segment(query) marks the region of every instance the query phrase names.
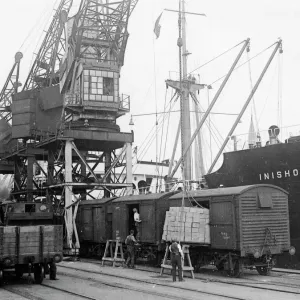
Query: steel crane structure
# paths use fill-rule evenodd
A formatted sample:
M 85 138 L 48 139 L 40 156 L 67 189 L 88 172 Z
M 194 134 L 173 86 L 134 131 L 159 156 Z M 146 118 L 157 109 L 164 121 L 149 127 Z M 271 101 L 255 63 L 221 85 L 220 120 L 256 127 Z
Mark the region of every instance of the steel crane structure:
M 23 90 L 29 90 L 38 87 L 43 87 L 55 85 L 59 82 L 59 65 L 65 52 L 65 45 L 66 43 L 65 36 L 63 33 L 65 24 L 73 2 L 73 0 L 62 0 L 59 5 L 54 16 L 40 48 L 36 56 L 33 64 L 25 82 Z
M 11 135 L 11 124 L 12 116 L 11 109 L 12 99 L 13 95 L 17 93 L 18 89 L 21 85 L 20 81 L 19 83 L 20 63 L 23 55 L 20 51 L 15 54 L 15 61 L 11 69 L 3 87 L 0 94 L 0 155 L 4 152 L 4 148 L 10 139 Z M 1 173 L 6 174 L 13 173 L 13 166 L 11 163 L 5 162 L 0 161 L 0 167 Z
M 22 85 L 19 81 L 20 62 L 23 57 L 23 55 L 20 51 L 15 54 L 15 61 L 11 70 L 1 91 L 0 96 L 0 119 L 10 122 L 12 117 L 10 107 L 12 103 L 12 95 L 18 92 L 18 88 Z
M 14 188 L 12 194 L 17 201 L 32 201 L 41 196 L 54 205 L 57 213 L 63 212 L 66 231 L 66 239 L 65 248 L 74 254 L 80 248 L 75 222 L 79 201 L 86 199 L 87 195 L 93 196 L 92 191 L 99 190 L 104 197 L 112 196 L 122 190 L 132 193 L 132 152 L 133 132 L 127 133 L 121 132 L 115 120 L 130 110 L 130 97 L 121 93 L 119 89 L 120 72 L 123 65 L 128 35 L 128 20 L 138 0 L 105 1 L 101 0 L 82 0 L 78 12 L 72 17 L 67 17 L 73 1 L 61 0 L 52 22 L 32 67 L 22 91 L 14 95 L 11 107 L 12 113 L 12 128 L 11 143 L 15 143 L 15 147 L 8 145 L 1 157 L 1 161 L 13 162 L 14 166 Z M 47 181 L 40 185 L 34 175 L 38 171 L 44 175 Z M 99 165 L 104 171 L 100 176 L 94 172 Z M 123 173 L 116 172 L 116 168 L 121 168 Z

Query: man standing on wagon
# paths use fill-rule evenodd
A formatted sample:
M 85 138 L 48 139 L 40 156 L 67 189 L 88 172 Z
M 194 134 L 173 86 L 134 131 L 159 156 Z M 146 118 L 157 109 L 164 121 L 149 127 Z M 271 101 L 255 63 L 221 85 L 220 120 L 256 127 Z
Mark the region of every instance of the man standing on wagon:
M 171 253 L 171 260 L 172 268 L 173 282 L 177 281 L 176 280 L 176 270 L 178 266 L 178 273 L 179 281 L 184 281 L 182 275 L 182 259 L 184 258 L 182 250 L 180 244 L 176 242 L 178 241 L 172 240 L 172 244 L 170 245 L 169 249 Z
M 140 219 L 140 215 L 137 210 L 137 208 L 133 208 L 134 216 L 135 225 L 136 229 L 136 238 L 139 242 L 140 234 L 140 227 L 139 229 L 141 221 Z

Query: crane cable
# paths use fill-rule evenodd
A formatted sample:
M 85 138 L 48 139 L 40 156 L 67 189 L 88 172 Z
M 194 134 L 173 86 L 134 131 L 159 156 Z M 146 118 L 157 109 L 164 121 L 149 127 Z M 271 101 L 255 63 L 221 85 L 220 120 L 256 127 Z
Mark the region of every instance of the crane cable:
M 19 50 L 20 52 L 25 44 L 33 34 L 33 33 L 38 31 L 40 28 L 44 28 L 44 27 L 51 17 L 51 15 L 52 11 L 50 10 L 49 9 L 50 4 L 49 6 L 45 6 L 45 7 L 40 16 L 33 26 L 29 31 L 27 35 L 24 39 L 20 47 L 19 46 Z M 29 46 L 30 46 L 30 44 L 29 42 L 26 48 L 25 48 L 23 52 L 25 52 L 27 51 Z M 52 10 L 54 10 L 55 7 L 58 1 L 59 0 L 56 0 Z M 43 26 L 41 23 L 42 21 L 44 24 Z

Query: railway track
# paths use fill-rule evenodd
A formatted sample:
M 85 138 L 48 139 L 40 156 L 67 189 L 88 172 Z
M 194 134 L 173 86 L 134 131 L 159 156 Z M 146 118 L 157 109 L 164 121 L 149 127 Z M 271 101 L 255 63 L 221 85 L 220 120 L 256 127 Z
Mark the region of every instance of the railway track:
M 242 282 L 230 282 L 223 280 L 201 280 L 207 282 L 219 283 L 228 285 L 232 285 L 250 288 L 253 288 L 257 290 L 280 292 L 289 294 L 294 295 L 299 295 L 300 293 L 299 285 L 290 286 L 287 288 L 297 289 L 299 290 L 290 290 L 270 287 L 270 285 L 274 284 L 278 287 L 278 283 L 273 283 L 267 282 L 269 283 L 254 281 L 252 283 Z M 66 266 L 59 266 L 66 269 L 71 269 L 80 272 L 84 272 L 88 274 L 95 274 L 102 275 L 130 280 L 133 280 L 133 278 L 124 276 L 124 274 L 120 275 L 112 274 L 105 272 L 100 272 L 88 270 L 85 270 L 81 268 L 77 268 Z M 225 296 L 222 294 L 214 292 L 203 292 L 203 290 L 200 291 L 196 289 L 190 289 L 183 286 L 181 287 L 176 287 L 182 290 L 186 290 L 195 292 L 206 293 L 204 294 L 234 299 L 248 299 L 248 298 L 229 296 Z M 149 280 L 134 278 L 135 281 L 142 283 L 152 284 L 156 284 L 156 286 L 170 287 L 170 284 L 168 284 L 157 282 L 152 281 L 154 280 Z M 149 271 L 153 273 L 157 274 L 157 272 Z M 61 274 L 67 274 L 62 272 L 58 272 Z M 285 286 L 282 287 L 285 288 Z M 69 275 L 72 276 L 74 275 Z
M 97 300 L 97 298 L 88 297 L 84 295 L 72 292 L 68 290 L 60 288 L 45 284 L 40 284 L 37 291 L 33 289 L 31 291 L 25 290 L 24 285 L 15 285 L 5 286 L 0 289 L 3 290 L 7 292 L 9 292 L 9 294 L 5 295 L 5 299 L 6 300 L 21 300 L 25 299 L 36 300 L 45 300 L 52 299 L 56 298 L 53 295 L 53 290 L 61 292 L 59 294 L 59 298 L 56 299 L 68 299 L 68 297 L 72 296 L 71 300 L 84 299 L 93 300 Z M 40 296 L 34 294 L 42 294 L 40 293 L 44 293 L 44 295 Z M 39 288 L 41 287 L 45 287 L 48 289 L 47 290 Z M 46 296 L 51 294 L 51 297 Z M 4 299 L 4 298 L 1 297 L 0 299 Z M 52 292 L 49 291 L 51 290 Z
M 71 277 L 79 279 L 87 280 L 97 283 L 101 283 L 110 287 L 124 289 L 142 293 L 149 295 L 152 295 L 156 297 L 161 297 L 164 299 L 175 299 L 182 300 L 183 296 L 177 296 L 178 291 L 185 292 L 194 292 L 198 294 L 194 297 L 190 297 L 185 295 L 183 299 L 190 300 L 196 300 L 200 299 L 201 295 L 205 297 L 202 299 L 209 299 L 208 296 L 213 296 L 212 300 L 213 299 L 223 299 L 244 300 L 248 298 L 244 298 L 224 295 L 219 293 L 208 292 L 190 289 L 182 287 L 177 286 L 173 286 L 165 284 L 159 284 L 151 282 L 144 280 L 136 280 L 140 283 L 146 284 L 148 286 L 143 288 L 132 286 L 128 284 L 120 283 L 98 279 L 94 279 L 89 277 L 88 279 L 84 276 L 81 276 L 77 274 L 73 274 L 61 272 L 59 274 L 67 277 Z M 152 289 L 153 287 L 157 288 L 158 287 L 168 287 L 168 293 L 165 288 L 163 292 L 158 292 Z M 125 279 L 132 282 L 132 278 L 127 278 L 123 276 L 115 276 L 104 274 L 107 276 L 115 277 Z M 90 273 L 99 274 L 104 275 L 103 273 L 89 272 Z M 76 269 L 77 273 L 79 271 L 86 272 L 79 269 Z M 168 294 L 170 291 L 171 290 L 171 294 Z M 149 290 L 149 286 L 151 289 L 153 290 Z M 220 298 L 214 298 L 218 296 Z
M 130 294 L 137 296 L 142 300 L 144 295 L 148 299 L 179 299 L 195 300 L 203 299 L 207 300 L 214 299 L 252 300 L 257 298 L 251 294 L 254 288 L 256 294 L 265 293 L 274 293 L 278 299 L 298 299 L 300 292 L 299 285 L 291 284 L 288 286 L 282 286 L 277 282 L 272 281 L 262 282 L 254 279 L 238 280 L 232 281 L 232 278 L 216 279 L 208 279 L 204 277 L 199 278 L 199 274 L 196 274 L 198 280 L 204 282 L 200 285 L 195 285 L 195 281 L 189 280 L 182 284 L 180 283 L 173 284 L 170 280 L 169 275 L 161 277 L 154 270 L 138 267 L 138 271 L 143 271 L 157 275 L 148 277 L 136 275 L 134 271 L 127 274 L 121 268 L 119 272 L 112 272 L 112 268 L 103 268 L 99 271 L 95 270 L 90 270 L 88 266 L 95 267 L 95 264 L 86 264 L 87 268 L 83 265 L 79 266 L 74 266 L 59 264 L 59 281 L 55 281 L 45 280 L 42 285 L 19 285 L 21 284 L 3 285 L 2 290 L 9 294 L 5 295 L 5 300 L 37 300 L 70 299 L 74 300 L 81 299 L 95 300 L 99 299 L 98 293 L 101 289 L 101 296 L 104 289 L 109 293 L 112 291 L 123 295 L 127 295 L 130 299 Z M 244 294 L 234 291 L 240 291 L 245 290 Z M 28 282 L 24 277 L 21 281 Z M 236 289 L 230 288 L 230 286 L 236 286 Z M 295 278 L 300 281 L 300 276 Z M 290 291 L 285 289 L 290 287 Z M 108 296 L 107 299 L 113 299 Z
M 271 274 L 267 276 L 258 276 L 261 278 L 267 278 L 262 280 L 247 277 L 239 278 L 235 278 L 225 277 L 220 274 L 220 271 L 216 271 L 219 276 L 215 274 L 209 274 L 210 278 L 207 277 L 207 274 L 196 273 L 195 276 L 196 279 L 201 280 L 205 282 L 216 282 L 233 285 L 244 286 L 249 286 L 258 289 L 265 289 L 277 291 L 282 291 L 277 288 L 273 289 L 265 287 L 260 286 L 262 285 L 272 285 L 284 287 L 289 288 L 294 288 L 299 290 L 294 294 L 300 294 L 300 273 L 294 272 L 289 272 L 291 271 L 285 273 L 281 271 L 273 271 L 280 274 L 289 275 L 288 280 L 298 280 L 299 282 L 294 284 L 290 283 L 284 284 L 278 280 L 274 280 L 278 278 L 282 278 L 283 275 L 277 275 L 275 276 Z M 150 268 L 137 265 L 136 268 L 137 270 L 145 272 L 149 272 L 157 274 L 157 268 Z M 102 263 L 96 260 L 92 263 L 100 264 Z M 88 260 L 82 260 L 82 262 L 91 262 Z M 268 279 L 270 278 L 274 278 L 272 281 Z M 259 287 L 255 285 L 260 285 Z M 293 294 L 294 292 L 289 292 Z M 61 265 L 59 266 L 66 267 Z M 289 291 L 284 291 L 287 292 Z
M 74 274 L 60 272 L 60 277 L 62 281 L 64 281 L 71 278 L 83 281 L 89 286 L 98 285 L 104 285 L 110 288 L 124 290 L 130 290 L 138 299 L 142 299 L 141 294 L 145 295 L 147 299 L 171 299 L 180 300 L 184 299 L 188 300 L 211 299 L 206 297 L 208 293 L 199 293 L 193 297 L 179 295 L 178 297 L 176 294 L 180 288 L 176 287 L 171 287 L 172 291 L 157 291 L 153 289 L 153 286 L 148 283 L 147 287 L 138 287 L 128 284 L 113 282 L 106 280 L 93 279 L 89 277 L 82 276 Z M 53 281 L 49 281 L 48 283 L 44 283 L 40 285 L 33 285 L 45 294 L 44 296 L 38 296 L 36 290 L 27 291 L 24 287 L 24 285 L 15 285 L 2 287 L 3 289 L 12 295 L 11 300 L 17 300 L 16 296 L 21 297 L 20 300 L 30 299 L 31 300 L 35 300 L 56 299 L 53 295 L 53 291 L 60 292 L 58 299 L 70 299 L 75 300 L 80 299 L 97 300 L 101 298 L 88 296 L 82 293 L 73 292 L 65 288 L 56 286 L 57 282 Z M 244 300 L 244 298 L 230 297 L 222 295 L 218 295 L 218 299 L 222 300 L 223 299 Z M 209 293 L 215 297 L 216 294 Z M 203 299 L 200 294 L 205 295 Z M 46 295 L 52 295 L 49 297 Z

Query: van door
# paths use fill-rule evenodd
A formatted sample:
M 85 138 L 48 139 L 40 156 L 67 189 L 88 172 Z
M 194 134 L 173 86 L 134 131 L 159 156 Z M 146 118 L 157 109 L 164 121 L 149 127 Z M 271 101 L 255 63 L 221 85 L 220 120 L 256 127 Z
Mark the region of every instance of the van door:
M 106 242 L 105 229 L 105 210 L 103 206 L 101 207 L 94 207 L 93 210 L 94 229 L 94 241 L 98 243 L 105 242 Z
M 126 207 L 123 203 L 121 204 L 116 202 L 113 206 L 113 239 L 120 239 L 124 241 L 126 238 L 128 234 L 128 216 L 127 212 Z
M 212 248 L 221 249 L 236 249 L 235 223 L 235 215 L 234 210 L 233 201 L 231 197 L 227 197 L 221 198 L 211 200 L 210 205 L 210 228 L 211 244 Z
M 81 233 L 78 235 L 82 236 L 83 240 L 90 241 L 94 240 L 93 239 L 93 216 L 91 207 L 87 208 L 83 208 L 81 211 L 82 215 L 82 226 L 78 228 L 78 231 Z
M 154 201 L 143 201 L 140 205 L 140 218 L 142 221 L 140 227 L 140 240 L 144 242 L 155 243 L 156 241 L 155 237 L 156 233 L 155 228 L 156 230 L 155 217 L 155 212 Z

